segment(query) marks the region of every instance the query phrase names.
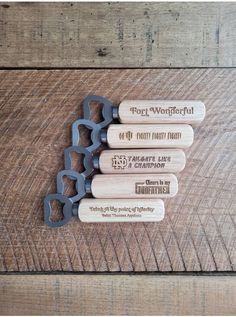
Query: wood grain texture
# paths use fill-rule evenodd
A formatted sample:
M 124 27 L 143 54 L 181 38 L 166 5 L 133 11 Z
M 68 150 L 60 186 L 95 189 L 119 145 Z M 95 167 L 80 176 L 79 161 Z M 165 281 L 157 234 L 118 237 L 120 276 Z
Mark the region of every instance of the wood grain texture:
M 236 69 L 215 69 L 171 70 L 96 70 L 52 71 L 0 71 L 0 105 L 1 109 L 0 154 L 0 268 L 1 272 L 14 271 L 107 271 L 111 272 L 118 271 L 235 271 L 236 267 L 236 150 L 236 111 Z M 206 117 L 202 124 L 195 130 L 194 144 L 186 151 L 186 168 L 178 175 L 179 191 L 177 196 L 165 201 L 166 214 L 163 222 L 144 224 L 82 224 L 75 218 L 65 227 L 54 229 L 46 227 L 43 222 L 43 199 L 47 193 L 56 191 L 56 173 L 63 168 L 63 150 L 71 144 L 71 123 L 82 116 L 81 100 L 88 94 L 104 95 L 117 104 L 126 99 L 191 99 L 202 100 L 206 106 Z M 86 141 L 85 134 L 81 141 Z
M 0 67 L 219 67 L 229 67 L 236 66 L 236 3 L 229 3 L 108 3 L 7 3 L 2 2 L 0 6 L 0 23 L 1 27 L 0 40 Z
M 236 305 L 235 301 L 236 293 L 236 276 L 181 276 L 135 275 L 131 276 L 127 275 L 90 275 L 18 275 L 0 276 L 0 314 L 9 315 L 128 315 L 236 315 Z

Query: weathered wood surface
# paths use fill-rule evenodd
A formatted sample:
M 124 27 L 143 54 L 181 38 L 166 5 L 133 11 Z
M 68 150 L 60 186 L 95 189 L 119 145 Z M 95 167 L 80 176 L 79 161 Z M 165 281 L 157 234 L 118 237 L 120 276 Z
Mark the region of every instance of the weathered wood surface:
M 0 67 L 219 67 L 227 67 L 236 66 L 236 3 L 110 3 L 7 3 L 2 2 L 0 6 Z
M 0 205 L 0 268 L 1 272 L 12 271 L 176 271 L 236 271 L 236 169 L 236 111 L 236 70 L 232 69 L 164 70 L 107 70 L 47 71 L 0 71 L 0 105 L 1 109 L 0 156 Z M 88 94 L 104 95 L 117 104 L 124 99 L 197 99 L 205 102 L 207 114 L 206 118 L 196 130 L 194 144 L 186 151 L 187 163 L 184 171 L 178 175 L 179 185 L 179 192 L 176 197 L 166 200 L 166 216 L 162 222 L 145 224 L 82 224 L 75 218 L 65 227 L 54 229 L 46 227 L 43 223 L 43 199 L 47 193 L 56 191 L 56 173 L 63 168 L 63 149 L 71 144 L 71 123 L 82 116 L 81 101 Z
M 6 315 L 124 315 L 235 315 L 236 313 L 236 305 L 235 301 L 236 293 L 236 276 L 193 276 L 187 275 L 183 276 L 137 275 L 131 276 L 121 275 L 10 275 L 0 276 L 0 314 Z

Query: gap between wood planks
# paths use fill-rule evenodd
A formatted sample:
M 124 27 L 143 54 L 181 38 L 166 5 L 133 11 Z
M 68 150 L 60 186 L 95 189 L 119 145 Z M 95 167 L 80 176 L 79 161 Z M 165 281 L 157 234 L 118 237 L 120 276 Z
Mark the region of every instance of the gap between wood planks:
M 55 271 L 51 272 L 43 271 L 32 272 L 28 271 L 22 272 L 17 271 L 7 272 L 1 272 L 0 270 L 0 276 L 11 275 L 56 275 L 74 275 L 78 276 L 83 275 L 102 275 L 111 276 L 109 275 L 117 276 L 121 276 L 125 275 L 130 276 L 140 276 L 144 275 L 151 276 L 195 276 L 204 277 L 202 276 L 210 277 L 217 276 L 215 277 L 223 276 L 227 277 L 228 276 L 232 276 L 232 277 L 236 276 L 236 271 L 231 271 L 233 272 L 228 271 L 202 272 L 189 271 L 177 272 L 172 271 L 166 272 L 146 272 L 142 271 L 138 272 L 99 272 L 95 271 L 85 272 L 77 272 Z
M 11 71 L 18 70 L 24 71 L 31 70 L 47 71 L 54 70 L 159 70 L 157 69 L 163 70 L 167 69 L 168 70 L 177 69 L 181 70 L 186 69 L 230 69 L 236 69 L 236 67 L 232 66 L 232 67 L 219 66 L 207 67 L 203 66 L 201 67 L 0 67 L 0 71 L 7 70 Z

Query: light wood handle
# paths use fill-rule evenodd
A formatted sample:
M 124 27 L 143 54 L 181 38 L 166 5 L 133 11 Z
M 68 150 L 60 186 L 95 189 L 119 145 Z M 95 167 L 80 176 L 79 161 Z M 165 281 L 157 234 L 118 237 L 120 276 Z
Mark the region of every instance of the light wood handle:
M 185 153 L 179 149 L 148 149 L 144 151 L 139 149 L 134 150 L 105 150 L 101 152 L 99 159 L 99 167 L 101 172 L 105 174 L 132 174 L 139 173 L 137 174 L 150 173 L 154 174 L 157 173 L 167 172 L 171 173 L 178 172 L 184 169 L 186 161 Z
M 193 143 L 193 139 L 194 135 L 193 130 L 191 126 L 186 124 L 156 124 L 152 125 L 150 124 L 146 125 L 134 124 L 111 124 L 107 130 L 107 142 L 110 148 L 187 148 Z
M 205 115 L 205 105 L 201 101 L 189 100 L 180 101 L 176 100 L 123 100 L 119 106 L 119 114 L 120 122 L 125 123 L 139 123 L 143 124 L 150 123 L 186 123 L 195 125 L 200 123 L 204 119 Z
M 78 213 L 79 219 L 83 222 L 156 222 L 161 221 L 164 217 L 164 204 L 162 200 L 158 199 L 141 199 L 137 200 L 127 199 L 95 199 L 89 198 L 87 199 L 82 199 L 79 205 L 78 209 Z
M 178 190 L 178 182 L 176 176 L 172 174 L 139 174 L 107 175 L 98 174 L 93 177 L 91 184 L 91 192 L 95 198 L 114 198 L 112 199 L 121 198 L 158 198 L 171 197 L 175 196 Z

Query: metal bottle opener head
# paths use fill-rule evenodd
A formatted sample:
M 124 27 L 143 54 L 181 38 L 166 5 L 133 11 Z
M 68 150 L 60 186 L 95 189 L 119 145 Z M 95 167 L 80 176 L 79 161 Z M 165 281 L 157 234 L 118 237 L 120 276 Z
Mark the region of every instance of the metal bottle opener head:
M 69 221 L 72 216 L 72 208 L 73 202 L 67 197 L 61 194 L 57 193 L 52 193 L 54 194 L 49 194 L 45 197 L 44 202 L 44 221 L 48 226 L 53 227 L 60 227 L 64 225 Z M 51 216 L 52 212 L 51 203 L 54 200 L 58 200 L 60 203 L 64 204 L 63 209 L 63 219 L 61 220 L 55 221 L 57 222 L 52 221 Z
M 114 107 L 110 101 L 103 97 L 99 96 L 92 96 L 92 95 L 85 98 L 83 102 L 84 119 L 80 119 L 74 122 L 72 126 L 72 145 L 64 150 L 64 154 L 65 170 L 60 171 L 57 176 L 57 193 L 47 195 L 44 200 L 44 220 L 47 225 L 51 227 L 59 227 L 65 225 L 71 218 L 73 216 L 78 214 L 78 203 L 86 194 L 91 192 L 90 181 L 85 179 L 94 172 L 94 164 L 91 152 L 97 149 L 101 144 L 103 140 L 103 134 L 102 129 L 112 122 L 113 118 L 118 118 L 118 108 Z M 90 105 L 92 101 L 98 102 L 103 104 L 102 114 L 104 119 L 103 121 L 97 124 L 91 120 L 91 112 Z M 83 125 L 92 130 L 91 137 L 92 144 L 86 147 L 79 146 L 78 144 L 80 139 L 79 130 L 79 125 Z M 51 218 L 52 212 L 51 203 L 54 199 L 65 205 L 63 207 L 63 219 L 55 222 Z M 76 189 L 77 193 L 72 197 L 66 197 L 64 194 L 64 188 L 63 177 L 65 176 L 76 181 Z M 83 165 L 84 163 L 84 171 L 81 173 L 72 170 L 72 162 L 71 153 L 75 152 L 79 154 L 84 154 Z
M 102 111 L 102 113 L 104 120 L 98 123 L 102 128 L 103 128 L 110 124 L 113 120 L 114 119 L 118 119 L 119 115 L 118 114 L 118 107 L 115 107 L 109 100 L 104 97 L 99 96 L 95 95 L 88 95 L 83 101 L 83 106 L 84 118 L 90 120 L 91 120 L 91 116 L 92 112 L 90 106 L 91 102 L 97 102 L 103 104 Z
M 89 150 L 81 146 L 70 146 L 64 150 L 64 160 L 65 170 L 60 171 L 57 175 L 57 193 L 47 195 L 44 201 L 44 220 L 47 225 L 51 227 L 59 227 L 64 225 L 70 220 L 72 216 L 78 214 L 78 203 L 86 194 L 90 192 L 90 182 L 87 180 L 86 182 L 86 177 L 90 176 L 94 171 L 95 169 L 93 161 L 93 156 Z M 57 200 L 61 203 L 64 204 L 62 212 L 63 212 L 63 219 L 55 222 L 51 220 L 51 216 L 52 212 L 51 203 L 52 200 Z M 64 194 L 64 186 L 63 177 L 67 176 L 68 178 L 76 180 L 76 186 L 75 184 L 77 194 L 71 197 L 66 197 Z M 84 154 L 83 164 L 84 170 L 81 174 L 72 169 L 72 162 L 71 153 L 75 152 L 79 154 Z M 83 125 L 85 123 L 81 120 Z M 81 123 L 79 122 L 77 126 Z
M 72 124 L 72 145 L 74 146 L 78 146 L 79 140 L 80 139 L 79 132 L 79 126 L 85 126 L 90 130 L 92 130 L 91 134 L 91 138 L 92 144 L 84 148 L 90 152 L 94 151 L 96 149 L 101 145 L 101 141 L 100 134 L 101 128 L 100 124 L 97 124 L 89 120 L 85 119 L 79 119 Z
M 73 170 L 72 163 L 71 153 L 75 152 L 78 154 L 83 154 L 84 156 L 83 161 L 84 171 L 80 174 L 83 174 L 85 178 L 86 177 L 87 177 L 93 173 L 94 169 L 92 155 L 89 150 L 81 146 L 70 146 L 64 150 L 64 162 L 65 170 Z
M 44 200 L 44 220 L 47 225 L 51 227 L 59 227 L 64 225 L 69 222 L 72 216 L 78 215 L 78 203 L 86 194 L 91 192 L 90 181 L 86 180 L 85 175 L 72 170 L 63 170 L 58 173 L 57 178 L 57 193 L 47 195 Z M 63 177 L 66 176 L 76 180 L 76 188 L 77 194 L 71 197 L 64 196 L 64 188 Z M 64 204 L 62 212 L 63 214 L 63 219 L 56 221 L 52 221 L 51 217 L 52 213 L 51 203 L 53 200 L 58 200 L 60 203 Z

